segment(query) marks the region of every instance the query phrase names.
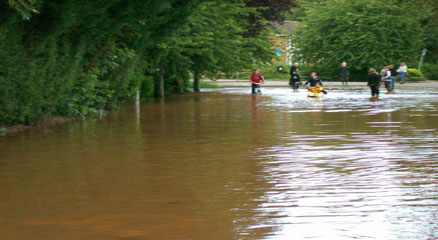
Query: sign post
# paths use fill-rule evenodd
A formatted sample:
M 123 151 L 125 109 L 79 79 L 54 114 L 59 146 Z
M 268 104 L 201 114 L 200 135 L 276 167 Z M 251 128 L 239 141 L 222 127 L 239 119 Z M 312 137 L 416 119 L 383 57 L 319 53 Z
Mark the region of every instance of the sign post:
M 279 56 L 283 55 L 282 54 L 282 52 L 281 48 L 277 47 L 276 49 L 275 47 L 275 54 Z
M 427 51 L 427 49 L 423 49 L 419 64 L 418 69 L 420 72 L 421 70 L 421 68 L 424 57 L 426 55 Z

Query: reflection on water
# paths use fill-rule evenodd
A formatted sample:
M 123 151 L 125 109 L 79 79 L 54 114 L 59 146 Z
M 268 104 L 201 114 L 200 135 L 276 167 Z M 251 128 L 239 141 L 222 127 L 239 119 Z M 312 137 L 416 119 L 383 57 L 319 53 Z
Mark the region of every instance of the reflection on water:
M 190 94 L 145 102 L 140 107 L 130 106 L 100 119 L 88 119 L 50 128 L 38 129 L 0 138 L 0 239 L 257 239 L 438 239 L 438 95 L 430 92 L 400 91 L 396 94 L 382 94 L 380 100 L 370 101 L 368 91 L 360 90 L 350 92 L 332 91 L 323 99 L 308 99 L 305 92 L 293 93 L 288 89 L 263 89 L 263 96 L 250 96 L 247 89 L 228 89 L 199 94 Z

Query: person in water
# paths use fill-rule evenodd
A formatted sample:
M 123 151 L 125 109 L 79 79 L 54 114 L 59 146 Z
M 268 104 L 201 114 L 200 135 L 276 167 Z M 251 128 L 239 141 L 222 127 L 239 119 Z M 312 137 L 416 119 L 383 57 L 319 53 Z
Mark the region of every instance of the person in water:
M 397 71 L 399 73 L 400 83 L 400 84 L 404 84 L 405 82 L 405 80 L 404 80 L 407 74 L 407 70 L 408 68 L 405 62 L 401 62 L 400 65 L 400 66 Z
M 298 68 L 297 70 L 298 65 L 296 62 L 291 68 L 290 73 L 291 77 L 290 78 L 289 85 L 293 88 L 294 92 L 297 92 L 299 87 L 302 83 L 301 82 L 300 77 L 298 73 Z
M 290 70 L 290 74 L 291 76 L 295 74 L 298 74 L 298 63 L 294 63 L 291 68 Z
M 323 89 L 320 83 L 318 82 L 317 82 L 314 87 L 312 87 L 308 88 L 309 91 L 313 93 L 318 94 L 322 93 L 326 94 L 328 93 L 324 90 Z
M 386 66 L 382 69 L 381 74 L 382 75 L 381 79 L 384 83 L 388 94 L 389 93 L 391 92 L 391 71 L 389 70 L 389 66 Z
M 261 94 L 260 85 L 261 81 L 263 84 L 265 81 L 264 77 L 259 73 L 259 69 L 257 69 L 251 74 L 250 78 L 252 90 L 252 94 L 256 94 L 256 89 L 258 93 Z
M 310 84 L 310 87 L 312 87 L 316 86 L 316 83 L 319 83 L 321 87 L 322 86 L 323 86 L 322 82 L 320 81 L 319 77 L 318 77 L 316 72 L 312 72 L 311 75 L 304 84 L 304 86 L 307 86 L 307 84 Z M 307 88 L 309 88 L 308 86 Z
M 292 75 L 290 80 L 289 85 L 293 88 L 294 92 L 298 92 L 299 86 L 302 85 L 302 81 L 301 83 L 300 78 L 298 74 L 293 74 L 295 75 Z
M 349 69 L 346 62 L 342 62 L 340 69 L 340 73 L 341 77 L 342 85 L 348 85 L 349 75 Z
M 368 83 L 367 84 L 370 88 L 372 97 L 378 97 L 379 95 L 379 90 L 381 77 L 380 76 L 374 68 L 370 68 L 369 71 Z
M 390 90 L 392 93 L 395 87 L 395 80 L 398 73 L 395 69 L 394 66 L 395 65 L 389 65 L 389 69 L 391 73 L 390 89 Z

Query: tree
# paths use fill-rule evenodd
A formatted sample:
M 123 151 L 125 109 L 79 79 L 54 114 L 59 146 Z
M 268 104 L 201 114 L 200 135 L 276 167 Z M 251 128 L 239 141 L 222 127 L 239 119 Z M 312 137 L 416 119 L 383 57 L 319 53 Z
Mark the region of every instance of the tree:
M 194 92 L 200 92 L 200 75 L 214 75 L 219 72 L 226 73 L 235 71 L 252 65 L 254 61 L 269 62 L 272 58 L 271 44 L 268 38 L 268 31 L 264 29 L 260 31 L 258 38 L 245 38 L 248 24 L 247 16 L 250 14 L 257 14 L 257 8 L 246 7 L 243 3 L 234 2 L 225 0 L 226 1 L 207 1 L 200 4 L 194 11 L 185 24 L 181 26 L 178 30 L 172 33 L 166 40 L 150 49 L 148 53 L 155 61 L 151 66 L 155 81 L 155 96 L 161 96 L 164 94 L 162 86 L 164 81 L 175 83 L 180 93 L 183 85 L 181 82 L 182 76 L 188 71 L 193 74 L 194 82 Z
M 296 2 L 291 0 L 245 0 L 245 2 L 246 6 L 256 8 L 258 9 L 258 12 L 262 13 L 262 15 L 266 20 L 271 21 L 280 21 L 280 22 L 284 20 L 283 17 L 284 17 L 283 13 L 285 12 L 289 12 L 292 7 L 296 7 Z
M 306 14 L 300 27 L 295 35 L 295 41 L 299 52 L 307 63 L 321 69 L 325 69 L 325 74 L 335 78 L 339 64 L 343 61 L 347 61 L 355 74 L 364 75 L 369 67 L 379 68 L 402 61 L 408 61 L 415 58 L 422 46 L 421 27 L 418 20 L 408 11 L 400 7 L 390 0 L 383 3 L 377 0 L 359 0 L 355 1 L 341 0 L 328 0 L 320 2 L 311 2 L 305 3 Z
M 425 61 L 434 63 L 438 64 L 438 7 L 438 1 L 432 0 L 411 0 L 403 1 L 399 0 L 399 4 L 413 14 L 419 20 L 422 27 L 422 34 L 424 38 L 424 47 L 429 51 L 425 58 Z
M 8 3 L 10 7 L 14 9 L 22 15 L 23 19 L 29 20 L 31 18 L 32 14 L 39 13 L 39 12 L 37 9 L 38 1 L 36 0 L 8 0 Z
M 181 26 L 197 6 L 201 0 L 154 0 L 132 1 L 109 0 L 103 1 L 73 0 L 9 0 L 0 2 L 0 125 L 8 125 L 20 123 L 30 124 L 54 115 L 70 116 L 75 115 L 82 116 L 103 111 L 129 98 L 135 91 L 144 75 L 144 67 L 154 61 L 143 52 L 146 48 L 159 44 Z
M 283 22 L 285 13 L 290 13 L 291 8 L 297 6 L 295 1 L 291 0 L 244 0 L 245 6 L 257 9 L 257 13 L 252 13 L 246 16 L 249 22 L 247 26 L 247 32 L 245 36 L 250 37 L 257 37 L 261 31 L 267 27 L 270 22 Z M 266 21 L 259 21 L 263 19 Z

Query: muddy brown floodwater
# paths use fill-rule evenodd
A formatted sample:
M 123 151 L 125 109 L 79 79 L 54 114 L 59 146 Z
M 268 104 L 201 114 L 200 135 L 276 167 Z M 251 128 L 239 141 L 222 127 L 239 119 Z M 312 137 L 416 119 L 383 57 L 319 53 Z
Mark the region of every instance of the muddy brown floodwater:
M 142 103 L 139 108 L 129 105 L 102 118 L 83 120 L 46 128 L 37 128 L 7 136 L 0 137 L 0 239 L 11 240 L 102 240 L 150 240 L 185 239 L 189 240 L 224 239 L 413 239 L 438 239 L 438 94 L 433 92 L 400 90 L 395 94 L 382 96 L 379 101 L 369 100 L 369 90 L 355 90 L 348 92 L 333 90 L 323 99 L 308 99 L 305 92 L 293 93 L 288 89 L 266 88 L 261 96 L 251 96 L 248 89 L 237 88 L 169 97 L 162 101 L 152 100 Z

